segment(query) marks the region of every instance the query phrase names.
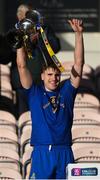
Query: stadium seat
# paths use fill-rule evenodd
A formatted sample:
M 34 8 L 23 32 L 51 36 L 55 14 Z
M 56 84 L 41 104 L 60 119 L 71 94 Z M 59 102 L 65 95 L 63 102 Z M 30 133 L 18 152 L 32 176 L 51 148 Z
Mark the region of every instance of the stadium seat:
M 28 169 L 28 164 L 32 163 L 31 162 L 31 157 L 32 149 L 28 149 L 30 150 L 24 152 L 22 160 L 23 170 L 23 177 L 25 178 L 27 174 L 28 177 L 28 172 L 26 171 L 28 171 L 27 167 Z
M 22 178 L 21 174 L 17 171 L 12 169 L 9 167 L 10 168 L 0 167 L 0 179 L 6 180 L 9 179 L 16 179 L 17 180 L 17 179 L 21 180 Z
M 75 124 L 76 125 L 80 125 L 78 124 L 82 125 L 87 124 L 87 125 L 91 124 L 89 125 L 93 124 L 91 125 L 97 125 L 95 124 L 100 125 L 100 114 L 91 110 L 92 111 L 88 111 L 88 107 L 87 110 L 82 109 L 84 110 L 82 110 L 78 109 L 74 111 L 74 115 L 73 126 Z
M 20 144 L 21 146 L 21 154 L 23 154 L 25 150 L 25 146 L 30 143 L 31 131 L 31 126 L 27 126 L 29 127 L 25 127 L 25 131 L 22 133 L 21 138 Z
M 84 162 L 90 162 L 95 163 L 93 162 L 98 163 L 96 162 L 100 163 L 100 147 L 94 146 L 90 147 L 92 146 L 85 146 L 87 147 L 83 147 L 75 149 L 74 152 L 75 162 L 79 162 L 77 163 L 82 162 L 86 163 Z
M 84 126 L 80 125 L 74 125 L 72 128 L 72 137 L 73 143 L 78 142 L 90 142 L 94 143 L 92 142 L 96 142 L 100 143 L 100 126 L 96 125 L 82 125 Z
M 89 108 L 87 107 L 96 108 L 100 108 L 100 104 L 99 100 L 95 95 L 86 93 L 79 93 L 76 95 L 75 102 L 74 108 L 75 106 L 75 108 L 78 107 Z
M 14 169 L 18 171 L 19 173 L 21 170 L 21 166 L 19 154 L 15 151 L 13 150 L 10 149 L 12 148 L 8 148 L 0 147 L 0 167 L 9 167 L 10 164 L 10 168 L 11 166 L 13 170 Z
M 19 116 L 18 121 L 18 125 L 20 133 L 21 135 L 23 127 L 26 126 L 26 125 L 31 123 L 31 118 L 30 111 L 28 111 L 23 113 Z

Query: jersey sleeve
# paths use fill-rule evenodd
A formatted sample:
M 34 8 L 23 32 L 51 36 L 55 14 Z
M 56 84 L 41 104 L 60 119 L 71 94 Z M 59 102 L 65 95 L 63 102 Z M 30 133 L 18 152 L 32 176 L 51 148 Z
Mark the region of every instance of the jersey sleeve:
M 35 88 L 35 84 L 33 82 L 31 86 L 29 89 L 23 88 L 23 92 L 26 96 L 27 98 L 33 94 L 34 94 Z
M 62 87 L 62 91 L 66 99 L 70 101 L 74 102 L 76 95 L 78 91 L 78 88 L 75 88 L 71 83 L 70 79 L 69 79 L 65 81 Z

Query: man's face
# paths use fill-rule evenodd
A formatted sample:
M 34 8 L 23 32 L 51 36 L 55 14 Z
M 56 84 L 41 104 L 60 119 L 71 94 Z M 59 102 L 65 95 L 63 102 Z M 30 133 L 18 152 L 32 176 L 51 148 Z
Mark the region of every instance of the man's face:
M 56 89 L 60 81 L 60 72 L 56 69 L 52 69 L 54 68 L 50 67 L 48 68 L 41 74 L 41 78 L 44 82 L 44 85 L 47 90 L 52 91 Z
M 17 12 L 17 17 L 19 21 L 23 20 L 25 17 L 26 12 L 29 10 L 28 7 L 22 5 L 18 7 Z

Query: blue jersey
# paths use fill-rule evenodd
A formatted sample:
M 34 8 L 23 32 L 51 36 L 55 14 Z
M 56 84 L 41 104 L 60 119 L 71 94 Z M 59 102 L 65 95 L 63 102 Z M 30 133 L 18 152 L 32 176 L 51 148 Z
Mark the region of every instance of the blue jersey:
M 32 121 L 32 126 L 31 141 L 31 145 L 44 145 L 48 144 L 55 145 L 66 145 L 70 146 L 72 144 L 71 129 L 73 121 L 73 112 L 74 102 L 77 90 L 76 88 L 72 86 L 70 80 L 66 80 L 62 86 L 58 88 L 55 92 L 50 92 L 45 90 L 44 86 L 42 84 L 37 86 L 33 84 L 30 89 L 26 90 L 28 98 Z

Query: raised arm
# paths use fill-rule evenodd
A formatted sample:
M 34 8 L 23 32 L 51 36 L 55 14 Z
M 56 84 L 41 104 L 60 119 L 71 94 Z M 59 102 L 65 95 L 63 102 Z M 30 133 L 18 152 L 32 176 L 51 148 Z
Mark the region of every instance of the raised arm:
M 19 49 L 17 49 L 17 63 L 20 79 L 21 83 L 24 88 L 29 89 L 32 84 L 32 77 L 30 72 L 26 65 L 26 60 L 27 58 L 24 47 L 23 47 Z
M 79 87 L 80 81 L 82 76 L 82 72 L 84 63 L 84 49 L 83 34 L 83 25 L 82 20 L 74 19 L 68 21 L 70 24 L 72 28 L 75 33 L 75 44 L 74 59 L 74 64 L 71 71 L 71 81 L 72 85 L 76 88 Z

